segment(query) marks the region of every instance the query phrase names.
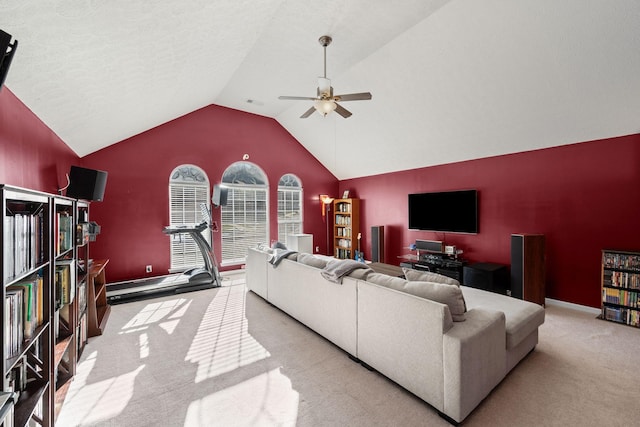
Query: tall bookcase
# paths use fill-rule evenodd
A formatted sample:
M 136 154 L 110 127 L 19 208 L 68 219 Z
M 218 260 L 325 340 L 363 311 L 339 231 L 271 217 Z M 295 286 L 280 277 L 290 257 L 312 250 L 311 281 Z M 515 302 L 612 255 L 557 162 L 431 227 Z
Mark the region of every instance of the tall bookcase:
M 79 200 L 76 204 L 76 215 L 77 219 L 76 230 L 76 249 L 77 269 L 76 310 L 77 322 L 76 326 L 77 348 L 77 356 L 80 357 L 83 351 L 88 338 L 88 325 L 87 316 L 88 310 L 87 306 L 88 296 L 89 246 L 89 236 L 88 232 L 89 220 L 89 202 Z
M 53 359 L 52 330 L 54 300 L 51 295 L 55 262 L 53 258 L 54 248 L 52 242 L 53 198 L 44 193 L 0 184 L 0 198 L 2 205 L 2 220 L 0 224 L 3 243 L 1 261 L 2 294 L 3 298 L 2 313 L 3 326 L 0 330 L 3 346 L 1 361 L 2 371 L 2 392 L 15 392 L 17 397 L 15 404 L 5 416 L 3 422 L 5 426 L 41 425 L 47 427 L 52 425 L 52 405 L 55 386 L 52 382 Z
M 334 211 L 334 231 L 333 235 L 334 247 L 334 257 L 341 259 L 355 259 L 355 253 L 358 249 L 358 235 L 360 231 L 359 225 L 360 209 L 360 199 L 350 198 L 348 199 L 335 199 L 333 203 Z
M 601 292 L 602 296 L 601 315 L 603 319 L 621 323 L 640 328 L 640 252 L 633 252 L 609 250 L 602 250 L 602 259 Z
M 0 269 L 3 296 L 2 315 L 3 326 L 0 330 L 3 346 L 3 353 L 0 359 L 3 375 L 0 397 L 10 393 L 11 398 L 6 401 L 0 400 L 1 423 L 3 427 L 40 425 L 46 427 L 53 426 L 76 371 L 77 361 L 87 339 L 87 289 L 88 241 L 87 228 L 89 203 L 83 201 L 7 185 L 0 185 L 0 199 L 2 206 Z
M 53 322 L 54 357 L 51 376 L 55 387 L 55 391 L 53 404 L 54 410 L 54 421 L 63 403 L 71 381 L 75 374 L 75 369 L 77 361 L 77 333 L 76 329 L 77 321 L 76 292 L 77 256 L 75 243 L 77 216 L 75 200 L 59 196 L 53 198 L 53 231 L 52 241 L 54 245 L 53 270 L 53 293 L 54 297 Z

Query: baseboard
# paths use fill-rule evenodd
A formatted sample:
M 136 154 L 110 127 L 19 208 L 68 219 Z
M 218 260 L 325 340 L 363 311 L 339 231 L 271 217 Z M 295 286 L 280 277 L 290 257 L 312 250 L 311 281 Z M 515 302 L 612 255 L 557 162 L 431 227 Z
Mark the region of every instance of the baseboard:
M 562 301 L 549 298 L 545 298 L 545 305 L 551 305 L 569 308 L 585 312 L 592 314 L 597 315 L 601 314 L 601 310 L 598 308 L 572 303 Z

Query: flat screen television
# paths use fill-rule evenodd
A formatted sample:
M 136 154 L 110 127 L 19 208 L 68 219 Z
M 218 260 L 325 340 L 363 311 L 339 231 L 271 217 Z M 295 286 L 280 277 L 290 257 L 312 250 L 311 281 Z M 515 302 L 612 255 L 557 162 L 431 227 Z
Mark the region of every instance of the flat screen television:
M 455 191 L 432 192 L 412 194 L 408 194 L 408 228 L 414 230 L 478 234 L 478 203 L 477 190 L 459 190 Z
M 107 172 L 103 171 L 84 168 L 76 166 L 71 166 L 69 174 L 69 181 L 70 183 L 65 194 L 69 197 L 91 201 L 103 201 L 107 178 Z

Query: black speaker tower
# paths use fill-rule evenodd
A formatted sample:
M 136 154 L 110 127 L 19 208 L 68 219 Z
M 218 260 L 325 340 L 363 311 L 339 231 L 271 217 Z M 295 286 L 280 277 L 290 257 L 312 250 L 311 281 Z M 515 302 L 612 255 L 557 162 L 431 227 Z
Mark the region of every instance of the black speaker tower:
M 372 262 L 377 262 L 384 263 L 384 226 L 372 226 L 371 231 L 371 258 Z

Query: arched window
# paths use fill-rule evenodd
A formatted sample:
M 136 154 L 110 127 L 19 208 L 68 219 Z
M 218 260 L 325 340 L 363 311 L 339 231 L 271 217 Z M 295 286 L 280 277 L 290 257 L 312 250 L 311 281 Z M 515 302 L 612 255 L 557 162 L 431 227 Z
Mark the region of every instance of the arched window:
M 169 224 L 193 226 L 203 221 L 201 205 L 204 202 L 209 210 L 210 190 L 209 181 L 204 171 L 196 166 L 187 164 L 176 167 L 172 172 L 169 179 Z M 171 259 L 170 272 L 184 271 L 189 268 L 204 265 L 202 255 L 196 244 L 188 234 L 173 234 L 171 238 Z M 210 229 L 206 229 L 202 234 L 209 243 L 211 242 L 211 234 Z
M 248 248 L 256 246 L 261 243 L 269 243 L 268 226 L 268 184 L 266 174 L 255 164 L 243 161 L 234 163 L 225 170 L 222 177 L 222 182 L 228 189 L 226 205 L 221 206 L 222 256 L 221 265 L 245 263 Z
M 300 234 L 304 231 L 302 229 L 303 223 L 302 200 L 302 186 L 299 178 L 292 174 L 285 174 L 280 179 L 278 186 L 278 240 L 286 244 L 287 240 L 287 236 L 294 234 Z

